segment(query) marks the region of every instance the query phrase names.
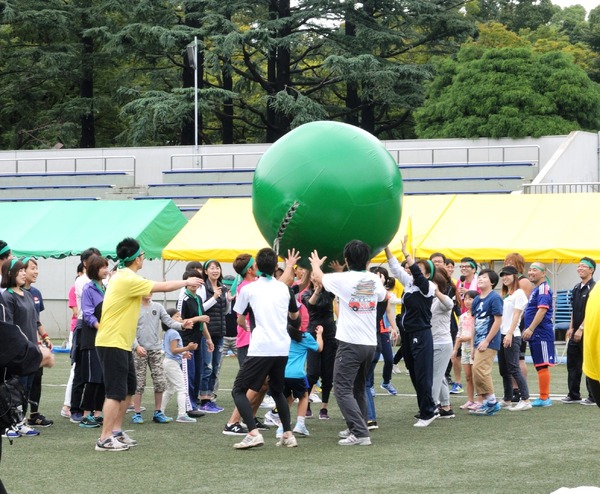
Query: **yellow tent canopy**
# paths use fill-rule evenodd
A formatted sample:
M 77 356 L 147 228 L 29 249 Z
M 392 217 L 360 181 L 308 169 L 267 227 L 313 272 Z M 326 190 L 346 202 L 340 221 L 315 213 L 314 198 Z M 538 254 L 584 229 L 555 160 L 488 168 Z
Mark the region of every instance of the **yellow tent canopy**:
M 393 254 L 401 256 L 400 243 L 406 231 L 409 218 L 412 224 L 412 245 L 417 257 L 427 257 L 437 250 L 456 260 L 469 255 L 479 261 L 502 260 L 510 252 L 520 252 L 528 262 L 538 261 L 547 262 L 558 261 L 570 263 L 579 261 L 585 255 L 600 261 L 600 233 L 596 228 L 596 215 L 600 208 L 600 194 L 552 194 L 534 195 L 513 194 L 509 195 L 437 195 L 404 197 L 400 229 L 390 244 Z M 237 199 L 210 199 L 167 246 L 163 251 L 163 258 L 171 260 L 196 260 L 217 259 L 223 262 L 232 262 L 238 254 L 246 252 L 252 254 L 269 245 L 259 231 L 253 218 L 251 198 Z M 377 263 L 386 261 L 382 252 L 372 260 Z

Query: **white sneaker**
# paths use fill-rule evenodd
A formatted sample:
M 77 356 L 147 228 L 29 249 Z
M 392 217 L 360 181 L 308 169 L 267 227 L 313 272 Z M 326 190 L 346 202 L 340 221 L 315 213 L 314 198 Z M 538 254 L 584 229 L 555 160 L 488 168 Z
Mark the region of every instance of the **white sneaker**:
M 370 437 L 357 437 L 350 433 L 345 439 L 340 439 L 338 442 L 339 445 L 344 446 L 362 446 L 371 445 L 371 441 Z
M 263 437 L 260 433 L 256 435 L 249 435 L 251 434 L 246 435 L 242 441 L 233 445 L 233 448 L 238 449 L 247 449 L 255 447 L 261 446 L 265 443 Z
M 264 421 L 265 425 L 278 427 L 282 424 L 278 415 L 272 412 L 274 411 L 270 410 L 264 415 Z
M 309 396 L 309 401 L 312 403 L 322 403 L 322 401 L 320 397 L 315 393 L 311 393 Z
M 392 368 L 393 375 L 394 374 L 402 374 L 402 370 L 400 368 L 397 364 L 394 364 Z
M 303 436 L 309 436 L 310 434 L 308 430 L 305 425 L 305 424 L 296 423 L 295 428 L 294 426 L 293 432 L 299 434 Z
M 292 435 L 286 438 L 282 436 L 276 444 L 277 447 L 285 447 L 290 448 L 297 447 L 298 445 L 295 436 Z
M 126 432 L 122 431 L 121 432 L 113 436 L 115 439 L 123 444 L 127 445 L 129 447 L 134 447 L 138 445 L 138 442 L 130 437 Z
M 176 422 L 183 423 L 196 423 L 197 421 L 197 419 L 190 417 L 186 414 L 176 418 Z
M 121 442 L 114 437 L 110 437 L 103 441 L 102 442 L 99 438 L 95 447 L 95 451 L 126 451 L 131 447 Z
M 270 409 L 275 408 L 276 404 L 273 398 L 269 396 L 265 396 L 261 404 L 260 403 L 260 408 L 265 408 Z
M 521 400 L 514 406 L 510 408 L 507 409 L 510 411 L 519 411 L 532 409 L 532 406 L 530 402 L 526 402 L 522 400 Z
M 350 436 L 351 434 L 351 433 L 349 429 L 344 429 L 346 430 L 341 431 L 338 433 L 338 437 L 344 439 Z
M 423 419 L 419 419 L 414 425 L 414 427 L 424 428 L 429 426 L 438 416 L 439 415 L 435 415 L 429 419 L 425 420 Z
M 276 433 L 276 439 L 280 439 L 283 435 L 284 431 L 283 430 L 283 426 L 281 425 L 277 428 Z

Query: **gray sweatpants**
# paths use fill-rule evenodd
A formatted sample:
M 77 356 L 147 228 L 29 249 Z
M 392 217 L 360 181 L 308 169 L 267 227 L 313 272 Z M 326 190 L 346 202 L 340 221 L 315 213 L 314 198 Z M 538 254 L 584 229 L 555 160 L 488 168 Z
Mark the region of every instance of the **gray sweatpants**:
M 338 347 L 335 359 L 333 378 L 333 385 L 334 393 L 338 406 L 346 421 L 348 429 L 358 438 L 363 437 L 370 437 L 367 424 L 366 378 L 375 350 L 376 346 L 360 345 L 339 341 Z

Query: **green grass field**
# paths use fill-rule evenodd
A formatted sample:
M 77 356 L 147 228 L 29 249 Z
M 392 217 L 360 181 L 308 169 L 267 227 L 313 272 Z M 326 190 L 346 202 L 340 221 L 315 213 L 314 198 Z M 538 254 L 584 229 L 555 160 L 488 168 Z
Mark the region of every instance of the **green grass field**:
M 231 445 L 240 439 L 220 433 L 233 407 L 229 391 L 237 369 L 236 358 L 224 358 L 218 403 L 226 408 L 224 413 L 202 417 L 197 424 L 155 424 L 151 422 L 152 397 L 148 393 L 144 399 L 146 424 L 125 426 L 140 443 L 139 447 L 120 453 L 100 453 L 93 449 L 99 430 L 82 429 L 59 416 L 69 371 L 67 355 L 58 354 L 56 367 L 45 372 L 41 411 L 56 424 L 42 431 L 41 437 L 16 439 L 12 446 L 4 439 L 0 476 L 11 494 L 104 492 L 117 493 L 277 492 L 352 493 L 358 492 L 455 493 L 479 492 L 494 493 L 522 492 L 549 493 L 562 486 L 600 485 L 598 462 L 600 454 L 600 409 L 556 402 L 553 407 L 516 413 L 504 411 L 493 417 L 470 416 L 457 408 L 465 401 L 464 395 L 453 395 L 453 405 L 457 413 L 456 419 L 436 421 L 426 429 L 413 428 L 416 400 L 407 374 L 397 375 L 392 379 L 401 396 L 377 395 L 376 405 L 380 429 L 373 432 L 373 445 L 369 447 L 339 447 L 337 434 L 345 425 L 334 402 L 329 406 L 331 421 L 306 420 L 312 436 L 298 439 L 299 448 L 282 450 L 275 447 L 275 431 L 265 432 L 265 447 L 236 452 Z M 553 398 L 564 396 L 566 389 L 566 367 L 560 364 L 552 370 Z M 531 367 L 528 380 L 533 393 L 537 391 L 535 372 Z M 166 414 L 173 416 L 177 404 L 173 397 Z M 494 368 L 497 391 L 501 391 L 500 378 Z

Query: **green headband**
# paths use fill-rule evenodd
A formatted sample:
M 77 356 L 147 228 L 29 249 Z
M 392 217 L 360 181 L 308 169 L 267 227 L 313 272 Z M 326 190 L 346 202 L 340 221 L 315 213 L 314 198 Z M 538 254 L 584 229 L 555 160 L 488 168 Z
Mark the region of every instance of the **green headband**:
M 123 268 L 125 267 L 125 263 L 133 261 L 138 257 L 140 256 L 142 251 L 141 246 L 140 246 L 136 252 L 132 255 L 123 259 L 119 259 L 119 268 Z
M 586 259 L 581 259 L 580 262 L 580 264 L 584 264 L 590 268 L 590 269 L 595 270 L 595 268 L 591 262 Z
M 214 259 L 210 259 L 206 261 L 203 266 L 203 271 L 207 271 L 206 270 L 208 266 L 211 262 L 216 262 L 216 260 Z
M 5 253 L 10 251 L 11 249 L 9 245 L 7 244 L 5 247 L 0 250 L 0 255 L 4 254 Z
M 435 270 L 435 266 L 432 261 L 428 259 L 427 262 L 430 268 L 430 274 L 428 279 L 431 280 L 433 279 L 434 274 Z
M 29 255 L 28 257 L 24 257 L 21 261 L 22 262 L 25 267 L 31 259 L 31 258 Z
M 230 288 L 230 292 L 233 297 L 237 294 L 237 288 L 239 284 L 243 281 L 243 278 L 246 274 L 248 269 L 253 265 L 255 261 L 253 257 L 251 257 L 248 262 L 247 264 L 241 272 L 235 279 L 232 284 Z
M 256 260 L 252 257 L 251 257 L 248 262 L 247 264 L 240 274 L 242 275 L 240 276 L 245 276 L 245 273 L 246 275 L 248 269 L 251 268 L 255 261 Z
M 12 270 L 17 262 L 19 262 L 19 259 L 17 258 L 15 258 L 11 260 L 11 262 L 9 270 Z
M 532 264 L 529 268 L 537 270 L 541 272 L 545 272 L 546 270 L 546 269 L 539 266 L 540 265 Z

